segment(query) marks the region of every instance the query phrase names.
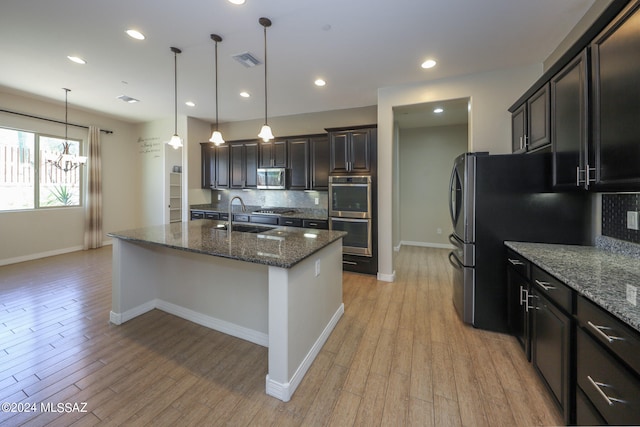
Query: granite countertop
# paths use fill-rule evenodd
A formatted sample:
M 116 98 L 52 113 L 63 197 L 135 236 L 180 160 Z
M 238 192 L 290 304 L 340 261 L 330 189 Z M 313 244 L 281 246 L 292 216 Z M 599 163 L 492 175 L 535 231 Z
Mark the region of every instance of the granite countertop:
M 291 214 L 275 215 L 288 218 L 295 218 L 317 220 L 328 220 L 327 209 L 299 208 L 291 208 L 297 212 Z M 208 204 L 201 204 L 197 205 L 191 205 L 189 208 L 193 210 L 228 213 L 228 205 Z M 262 208 L 261 206 L 246 206 L 246 212 L 242 212 L 240 204 L 235 203 L 232 208 L 233 213 L 245 213 L 251 215 L 255 211 Z M 274 214 L 255 213 L 255 215 L 272 215 Z
M 610 247 L 594 246 L 584 246 L 515 242 L 505 242 L 506 246 L 512 249 L 575 290 L 580 294 L 599 305 L 636 330 L 640 332 L 640 306 L 627 301 L 627 286 L 640 287 L 640 257 L 633 251 L 614 251 Z
M 194 220 L 190 221 L 108 233 L 111 237 L 133 242 L 147 243 L 192 252 L 285 268 L 290 268 L 331 243 L 345 236 L 347 232 L 299 228 L 295 227 L 279 227 L 260 233 L 250 233 L 234 231 L 230 233 L 220 227 L 226 224 L 226 221 L 207 220 Z

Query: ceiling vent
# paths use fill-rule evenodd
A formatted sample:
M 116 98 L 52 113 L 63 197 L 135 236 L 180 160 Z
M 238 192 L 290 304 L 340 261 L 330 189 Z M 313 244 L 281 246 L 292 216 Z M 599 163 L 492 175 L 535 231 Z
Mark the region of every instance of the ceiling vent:
M 119 99 L 125 102 L 130 103 L 135 103 L 139 102 L 139 100 L 128 96 L 126 95 L 121 95 L 116 98 Z
M 262 63 L 250 53 L 248 52 L 244 52 L 232 56 L 232 59 L 233 58 L 244 66 L 248 68 L 257 66 L 258 65 Z

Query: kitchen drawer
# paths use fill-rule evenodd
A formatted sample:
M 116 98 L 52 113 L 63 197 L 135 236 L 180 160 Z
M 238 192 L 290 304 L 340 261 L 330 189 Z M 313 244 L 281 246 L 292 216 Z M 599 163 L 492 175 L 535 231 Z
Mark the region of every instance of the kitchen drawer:
M 631 367 L 635 372 L 640 374 L 640 334 L 636 332 L 619 320 L 604 310 L 580 295 L 577 302 L 577 317 L 581 326 L 587 330 L 603 345 L 619 357 Z
M 509 266 L 520 273 L 524 277 L 528 280 L 531 276 L 530 275 L 531 265 L 529 261 L 525 258 L 519 254 L 509 249 L 507 251 L 507 262 Z
M 539 292 L 555 303 L 565 311 L 571 315 L 573 312 L 573 304 L 574 294 L 573 290 L 563 283 L 543 270 L 533 264 L 531 267 L 531 274 L 532 282 Z
M 327 229 L 328 229 L 328 221 L 326 220 L 309 220 L 305 219 L 304 221 L 303 219 L 303 227 L 306 228 Z
M 240 222 L 249 222 L 249 220 L 250 216 L 247 214 L 233 214 L 233 221 Z
M 218 220 L 219 218 L 219 213 L 215 212 L 204 212 L 205 216 L 205 220 L 206 219 Z
M 605 420 L 600 415 L 581 389 L 576 387 L 576 425 L 583 426 L 600 426 L 606 424 Z
M 279 220 L 279 225 L 281 226 L 302 227 L 304 221 L 300 218 L 292 218 L 280 217 Z
M 193 220 L 198 219 L 202 219 L 205 217 L 205 213 L 203 211 L 199 211 L 191 210 L 190 213 L 190 219 Z
M 601 345 L 582 329 L 578 328 L 577 333 L 577 381 L 579 386 L 608 424 L 623 425 L 635 425 L 640 424 L 640 380 L 624 366 L 611 356 Z
M 269 215 L 251 215 L 250 220 L 251 223 L 255 223 L 273 225 L 278 225 L 278 218 L 277 216 Z
M 219 213 L 219 220 L 221 220 L 228 221 L 229 217 L 228 213 Z

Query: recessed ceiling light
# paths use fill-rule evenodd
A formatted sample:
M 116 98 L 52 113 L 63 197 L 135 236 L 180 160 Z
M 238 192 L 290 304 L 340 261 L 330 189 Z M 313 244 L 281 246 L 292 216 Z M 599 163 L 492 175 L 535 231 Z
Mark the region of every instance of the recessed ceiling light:
M 249 98 L 251 96 L 248 92 L 244 91 L 242 92 L 240 92 L 240 96 L 244 98 Z
M 136 30 L 132 29 L 128 29 L 127 31 L 126 29 L 126 34 L 133 38 L 137 40 L 144 40 L 145 38 L 144 34 Z
M 231 3 L 237 5 L 241 5 L 245 3 L 245 0 L 227 0 Z
M 421 64 L 421 67 L 425 69 L 433 68 L 436 64 L 436 61 L 432 59 L 428 59 L 430 60 L 427 60 Z
M 437 108 L 433 110 L 434 113 L 439 114 L 443 112 L 444 110 L 441 108 Z
M 196 105 L 195 103 L 191 101 L 187 101 L 186 103 L 185 101 L 185 105 L 189 106 L 190 107 L 195 107 Z
M 75 63 L 80 64 L 86 64 L 86 61 L 83 59 L 79 57 L 75 56 L 67 56 L 68 59 Z
M 317 86 L 321 87 L 326 85 L 326 81 L 322 79 L 316 79 L 314 83 Z

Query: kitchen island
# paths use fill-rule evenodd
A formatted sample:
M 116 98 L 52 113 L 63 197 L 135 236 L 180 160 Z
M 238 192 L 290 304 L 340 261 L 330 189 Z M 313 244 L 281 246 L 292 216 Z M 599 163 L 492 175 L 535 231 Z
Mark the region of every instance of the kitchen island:
M 225 221 L 198 220 L 110 233 L 114 239 L 113 252 L 112 306 L 110 321 L 118 325 L 153 309 L 159 309 L 210 328 L 268 347 L 268 374 L 266 378 L 266 393 L 284 401 L 288 401 L 343 313 L 342 290 L 342 232 L 280 227 L 256 233 L 224 230 Z

